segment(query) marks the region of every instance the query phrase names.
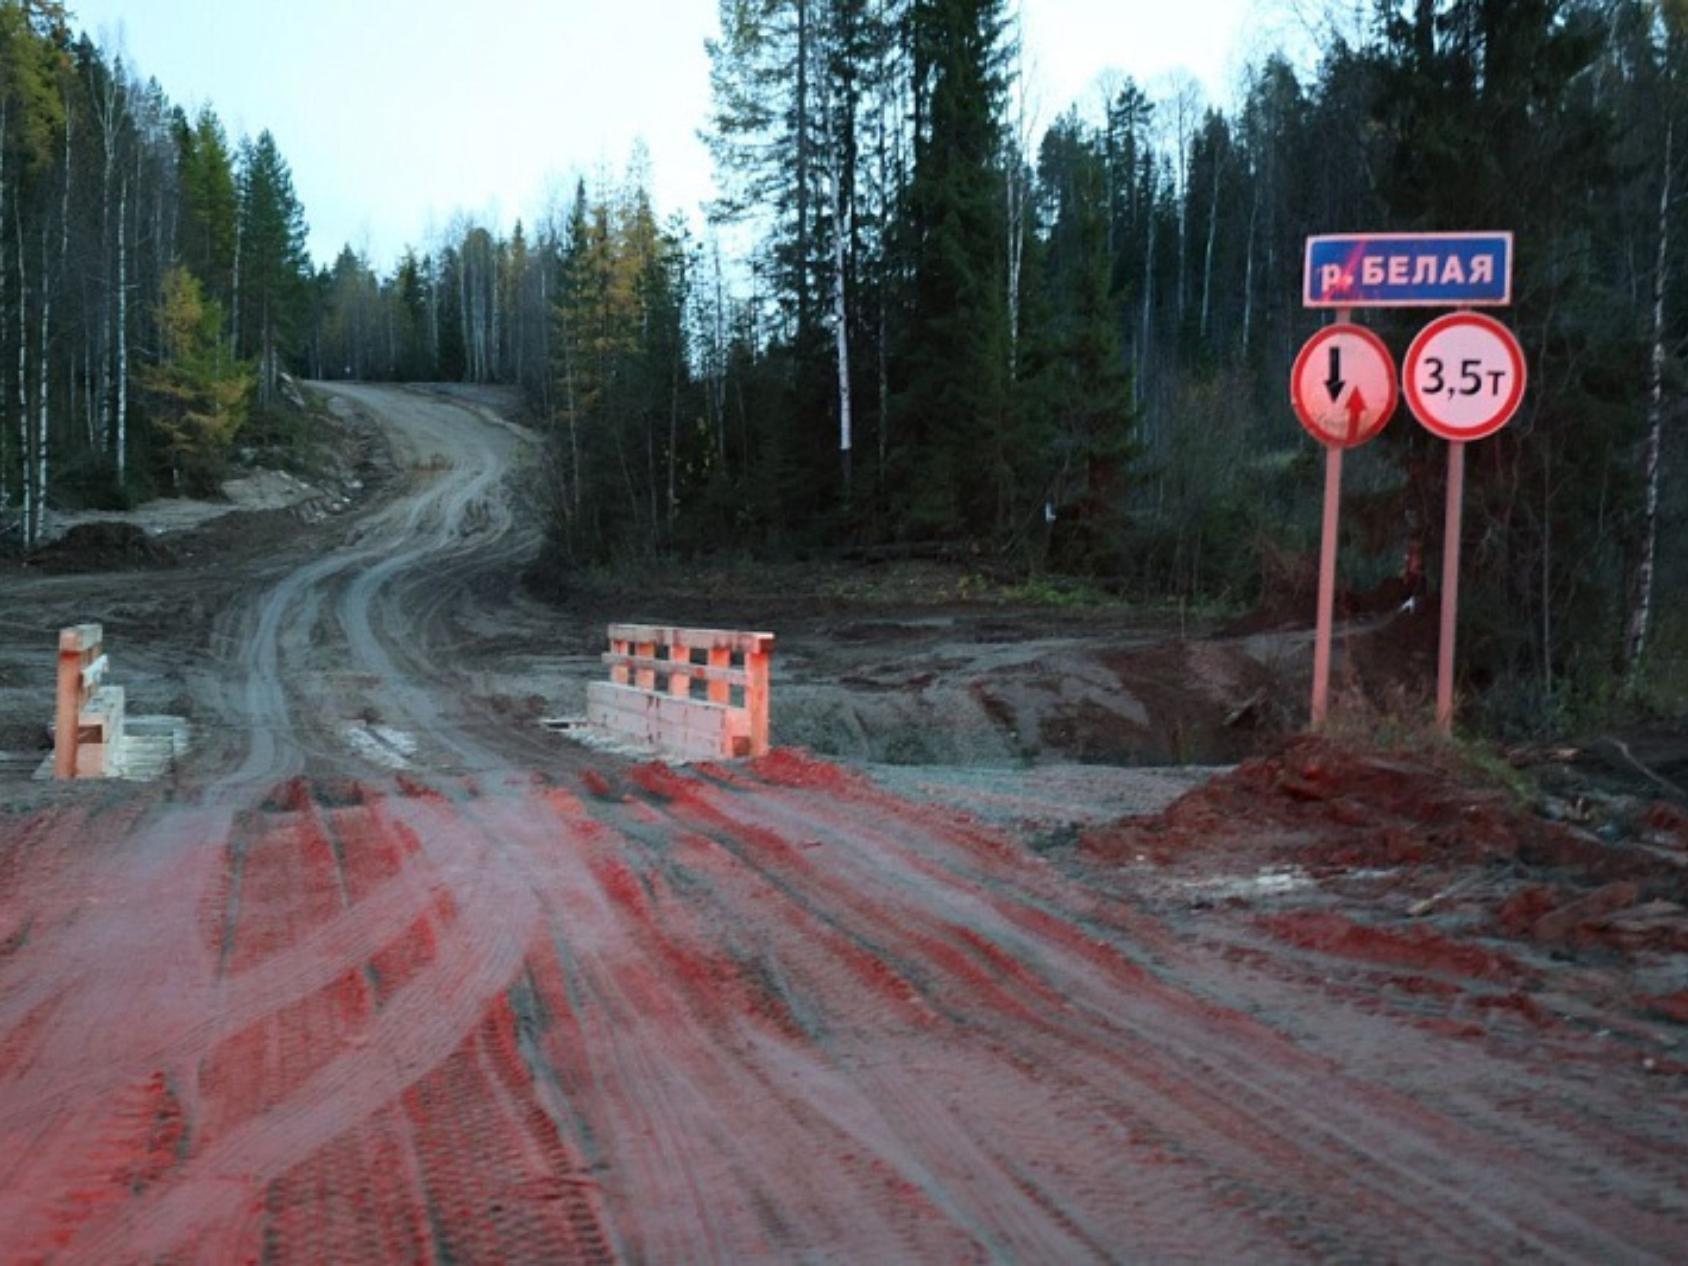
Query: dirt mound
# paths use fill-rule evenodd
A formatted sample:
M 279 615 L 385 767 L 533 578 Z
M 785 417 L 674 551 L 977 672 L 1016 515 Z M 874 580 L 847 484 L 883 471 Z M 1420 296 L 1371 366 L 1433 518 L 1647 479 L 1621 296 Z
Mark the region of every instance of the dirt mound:
M 115 522 L 95 522 L 75 526 L 62 537 L 36 551 L 29 560 L 31 566 L 52 573 L 74 573 L 141 569 L 173 566 L 176 561 L 174 553 L 134 524 Z
M 1193 791 L 1156 817 L 1125 820 L 1081 837 L 1086 850 L 1105 859 L 1142 859 L 1175 866 L 1223 851 L 1230 861 L 1297 866 L 1320 881 L 1356 874 L 1381 876 L 1380 883 L 1419 899 L 1425 910 L 1458 893 L 1458 904 L 1494 935 L 1566 950 L 1601 946 L 1622 951 L 1688 949 L 1688 856 L 1675 849 L 1615 843 L 1533 815 L 1504 790 L 1481 787 L 1453 759 L 1409 758 L 1301 737 Z

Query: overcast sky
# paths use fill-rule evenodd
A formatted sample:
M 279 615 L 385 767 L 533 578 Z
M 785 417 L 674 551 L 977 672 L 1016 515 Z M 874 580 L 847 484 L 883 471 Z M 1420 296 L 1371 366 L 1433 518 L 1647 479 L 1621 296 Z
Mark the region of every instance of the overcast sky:
M 694 214 L 712 190 L 709 157 L 696 136 L 709 108 L 705 39 L 716 30 L 717 0 L 280 0 L 71 0 L 78 20 L 97 39 L 120 45 L 144 75 L 157 77 L 175 102 L 214 104 L 231 134 L 270 128 L 291 165 L 311 226 L 311 249 L 327 261 L 348 241 L 386 268 L 406 243 L 422 241 L 459 209 L 491 216 L 507 226 L 518 214 L 534 220 L 554 192 L 567 191 L 576 171 L 622 170 L 637 137 L 650 147 L 658 207 Z M 1264 0 L 1023 0 L 1026 45 L 1039 114 L 1045 123 L 1076 98 L 1093 103 L 1100 74 L 1119 69 L 1147 84 L 1181 70 L 1194 76 L 1213 99 L 1229 102 L 1245 58 L 1258 57 L 1269 34 L 1254 19 Z

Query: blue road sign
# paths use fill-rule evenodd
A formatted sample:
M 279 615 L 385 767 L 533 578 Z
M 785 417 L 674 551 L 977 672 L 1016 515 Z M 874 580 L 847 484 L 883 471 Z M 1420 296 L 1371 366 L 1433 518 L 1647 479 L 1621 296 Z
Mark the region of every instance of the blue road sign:
M 1513 235 L 1509 232 L 1402 234 L 1393 233 L 1321 235 L 1307 239 L 1303 306 L 1310 308 L 1449 306 L 1508 306 L 1512 300 Z

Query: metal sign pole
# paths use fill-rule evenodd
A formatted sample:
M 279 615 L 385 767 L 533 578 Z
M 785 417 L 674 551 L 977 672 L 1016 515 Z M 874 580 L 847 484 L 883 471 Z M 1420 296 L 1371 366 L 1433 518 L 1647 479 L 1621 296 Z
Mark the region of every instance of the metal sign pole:
M 1322 728 L 1327 719 L 1334 611 L 1334 602 L 1343 448 L 1332 446 L 1326 448 L 1326 468 L 1321 555 L 1318 592 L 1311 713 L 1311 722 L 1314 729 Z
M 1310 717 L 1314 729 L 1322 728 L 1327 721 L 1334 617 L 1334 598 L 1338 545 L 1343 448 L 1330 443 L 1326 448 L 1326 469 L 1319 579 L 1317 601 L 1313 680 Z M 1337 324 L 1347 324 L 1351 318 L 1351 309 L 1343 308 L 1336 312 Z
M 1438 667 L 1437 724 L 1444 736 L 1452 733 L 1454 714 L 1454 671 L 1462 522 L 1462 509 L 1466 444 L 1462 440 L 1449 443 L 1446 514 L 1440 617 L 1440 641 Z

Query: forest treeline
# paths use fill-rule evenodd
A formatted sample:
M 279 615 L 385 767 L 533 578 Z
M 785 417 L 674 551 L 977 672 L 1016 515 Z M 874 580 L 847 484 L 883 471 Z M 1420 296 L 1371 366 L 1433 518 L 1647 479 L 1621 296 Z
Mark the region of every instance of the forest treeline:
M 944 550 L 1007 568 L 1087 574 L 1133 595 L 1305 605 L 1317 540 L 1318 456 L 1287 408 L 1287 373 L 1298 345 L 1323 318 L 1299 306 L 1304 238 L 1328 231 L 1510 229 L 1518 236 L 1515 326 L 1535 368 L 1519 422 L 1470 454 L 1466 663 L 1504 722 L 1549 727 L 1642 681 L 1650 646 L 1662 672 L 1683 673 L 1688 645 L 1681 426 L 1688 286 L 1680 263 L 1685 162 L 1684 5 L 1643 0 L 1378 0 L 1362 22 L 1330 28 L 1310 74 L 1264 49 L 1231 108 L 1205 102 L 1189 81 L 1154 92 L 1123 78 L 1041 126 L 1026 91 L 1006 0 L 722 0 L 708 124 L 721 196 L 701 237 L 655 214 L 640 163 L 506 240 L 468 222 L 384 279 L 348 251 L 324 281 L 323 369 L 334 374 L 459 377 L 519 383 L 551 429 L 558 556 L 576 561 L 663 550 Z M 1413 587 L 1419 560 L 1439 558 L 1445 449 L 1404 414 L 1350 466 L 1344 574 L 1355 586 Z M 1401 354 L 1422 317 L 1364 313 Z M 749 235 L 749 257 L 721 257 Z
M 1233 103 L 1205 103 L 1192 81 L 1146 86 L 1119 77 L 1051 119 L 1028 96 L 1008 0 L 720 0 L 720 35 L 708 46 L 715 108 L 700 126 L 715 156 L 719 197 L 702 227 L 654 208 L 643 157 L 509 232 L 466 216 L 386 270 L 349 249 L 314 275 L 304 263 L 287 170 L 267 138 L 231 146 L 208 112 L 189 119 L 64 32 L 55 5 L 0 0 L 6 72 L 0 359 L 6 390 L 5 504 L 18 505 L 20 456 L 59 445 L 60 463 L 32 489 L 123 468 L 124 416 L 155 484 L 176 477 L 186 453 L 178 395 L 253 399 L 281 365 L 311 376 L 517 384 L 548 434 L 556 566 L 673 550 L 943 552 L 1009 571 L 1084 574 L 1133 595 L 1234 603 L 1301 594 L 1317 542 L 1318 455 L 1287 409 L 1287 374 L 1297 346 L 1323 318 L 1299 306 L 1303 243 L 1311 232 L 1510 228 L 1519 241 L 1513 324 L 1532 362 L 1532 387 L 1518 423 L 1471 451 L 1467 510 L 1468 664 L 1515 724 L 1548 725 L 1684 653 L 1683 357 L 1688 318 L 1681 212 L 1688 180 L 1688 15 L 1681 0 L 1381 0 L 1329 27 L 1310 70 L 1263 48 Z M 1437 558 L 1443 449 L 1405 415 L 1349 465 L 1345 578 L 1364 588 Z M 1362 315 L 1401 353 L 1419 321 L 1376 311 Z
M 267 405 L 310 317 L 312 270 L 305 251 L 303 215 L 288 167 L 269 133 L 233 142 L 209 108 L 191 117 L 122 60 L 72 32 L 65 6 L 57 0 L 0 0 L 0 537 L 34 545 L 52 506 L 127 503 L 149 493 L 196 489 L 211 481 L 250 410 Z

